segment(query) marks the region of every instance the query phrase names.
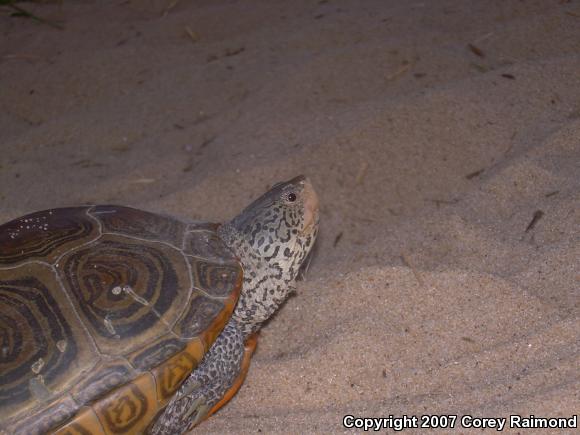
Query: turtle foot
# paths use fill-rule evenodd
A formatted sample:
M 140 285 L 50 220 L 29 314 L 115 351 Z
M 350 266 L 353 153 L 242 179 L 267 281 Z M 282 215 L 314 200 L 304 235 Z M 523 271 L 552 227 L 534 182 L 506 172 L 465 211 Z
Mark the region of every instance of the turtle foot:
M 205 397 L 201 396 L 192 402 L 189 406 L 189 408 L 184 415 L 184 419 L 190 421 L 189 430 L 198 424 L 206 418 L 207 414 L 211 407 L 207 403 Z
M 169 435 L 182 434 L 201 422 L 215 411 L 214 407 L 229 391 L 240 373 L 245 352 L 243 335 L 233 320 L 231 319 L 201 362 L 201 363 L 185 381 L 176 394 L 158 418 L 150 432 L 151 435 Z

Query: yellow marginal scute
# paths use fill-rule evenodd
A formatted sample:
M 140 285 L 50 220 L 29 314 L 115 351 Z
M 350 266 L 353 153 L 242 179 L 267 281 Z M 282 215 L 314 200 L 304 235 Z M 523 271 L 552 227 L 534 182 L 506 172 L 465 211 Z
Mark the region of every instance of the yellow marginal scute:
M 135 380 L 116 389 L 107 396 L 102 398 L 91 406 L 100 421 L 106 435 L 110 435 L 124 433 L 142 433 L 146 428 L 154 417 L 159 409 L 156 394 L 156 389 L 154 377 L 151 373 L 147 372 L 139 376 Z
M 243 278 L 243 271 L 240 269 L 234 290 L 228 299 L 226 299 L 224 308 L 202 335 L 202 338 L 206 345 L 206 353 L 223 329 L 230 318 L 233 312 L 239 297 L 242 288 Z
M 151 370 L 156 382 L 157 396 L 159 408 L 165 406 L 181 385 L 185 380 L 197 366 L 202 359 L 205 351 L 203 342 L 199 339 L 194 339 L 187 344 L 186 349 L 170 358 L 166 362 Z
M 52 433 L 55 435 L 106 435 L 97 417 L 92 408 L 88 407 L 82 407 L 74 418 Z
M 202 335 L 203 340 L 206 345 L 206 350 L 210 350 L 209 349 L 223 329 L 226 324 L 230 318 L 235 306 L 237 299 L 238 294 L 237 294 L 227 300 L 226 299 L 224 308 L 221 313 L 217 316 L 211 324 L 204 332 Z

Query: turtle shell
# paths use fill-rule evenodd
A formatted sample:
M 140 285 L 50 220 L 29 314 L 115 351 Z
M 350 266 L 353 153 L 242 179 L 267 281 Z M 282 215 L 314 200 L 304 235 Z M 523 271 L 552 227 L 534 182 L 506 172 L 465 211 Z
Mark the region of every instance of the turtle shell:
M 172 218 L 121 206 L 87 206 L 42 211 L 19 218 L 0 226 L 0 433 L 29 434 L 52 432 L 64 434 L 110 434 L 143 432 L 200 361 L 230 317 L 241 289 L 242 271 L 240 264 L 216 234 L 217 224 L 183 222 Z

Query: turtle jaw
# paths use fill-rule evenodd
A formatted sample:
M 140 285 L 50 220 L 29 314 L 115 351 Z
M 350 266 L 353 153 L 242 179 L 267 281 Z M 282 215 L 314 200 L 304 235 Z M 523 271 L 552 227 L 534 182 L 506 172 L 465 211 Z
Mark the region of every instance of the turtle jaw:
M 302 184 L 303 184 L 304 206 L 304 221 L 303 228 L 301 232 L 305 235 L 313 232 L 317 227 L 319 219 L 319 202 L 318 197 L 312 186 L 310 180 L 302 176 L 300 176 Z

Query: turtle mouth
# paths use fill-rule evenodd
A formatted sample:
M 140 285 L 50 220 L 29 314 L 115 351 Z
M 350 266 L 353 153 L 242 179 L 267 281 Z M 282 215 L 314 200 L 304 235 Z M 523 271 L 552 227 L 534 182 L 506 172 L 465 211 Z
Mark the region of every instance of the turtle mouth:
M 304 223 L 303 228 L 301 232 L 305 234 L 312 232 L 316 227 L 318 223 L 319 217 L 319 202 L 318 197 L 311 184 L 309 180 L 305 178 L 303 181 L 304 212 Z

